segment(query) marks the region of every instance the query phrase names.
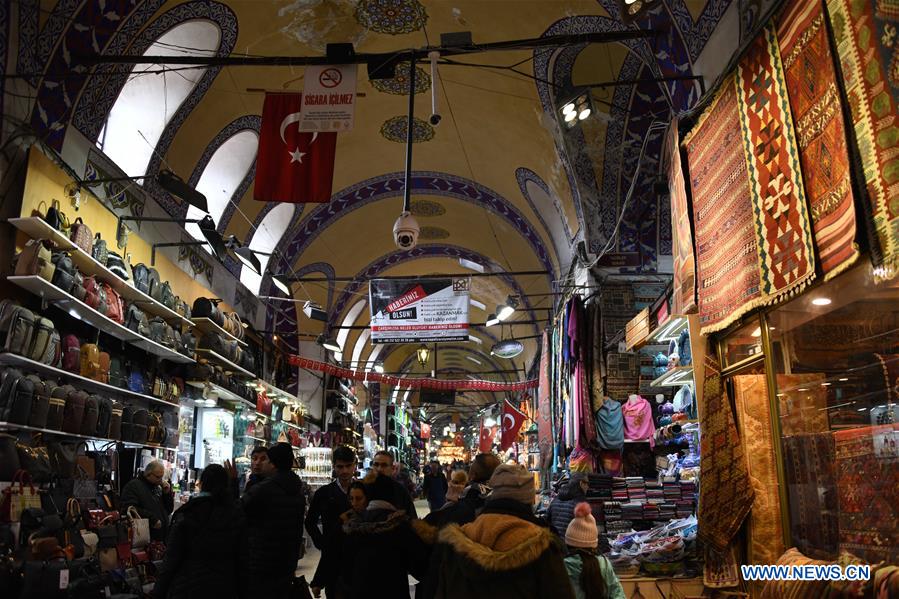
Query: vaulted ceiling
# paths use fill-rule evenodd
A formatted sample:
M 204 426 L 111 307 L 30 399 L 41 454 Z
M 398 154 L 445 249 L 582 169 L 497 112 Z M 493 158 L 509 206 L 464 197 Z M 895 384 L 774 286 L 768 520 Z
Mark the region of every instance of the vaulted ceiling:
M 466 373 L 529 367 L 539 350 L 538 338 L 554 304 L 554 282 L 568 277 L 575 242 L 583 239 L 594 254 L 606 247 L 640 253 L 644 271 L 654 271 L 659 255 L 670 254 L 670 221 L 665 203 L 653 189 L 662 130 L 651 134 L 633 196 L 616 228 L 650 123 L 666 121 L 698 100 L 701 84 L 689 79 L 655 83 L 652 78 L 687 76 L 731 0 L 652 0 L 636 20 L 625 22 L 623 0 L 456 0 L 198 0 L 183 2 L 156 0 L 20 0 L 12 5 L 10 36 L 0 40 L 9 70 L 28 75 L 16 93 L 37 102 L 7 97 L 5 102 L 64 156 L 87 156 L 131 72 L 129 66 L 75 68 L 81 54 L 142 54 L 177 24 L 200 21 L 214 24 L 220 32 L 217 55 L 322 55 L 326 43 L 352 41 L 357 52 L 389 52 L 439 43 L 440 33 L 470 31 L 475 42 L 533 38 L 554 34 L 644 29 L 661 31 L 657 37 L 623 43 L 478 54 L 457 61 L 480 66 L 442 65 L 437 93 L 442 122 L 435 128 L 426 122 L 431 103 L 429 68 L 423 63 L 415 109 L 422 122 L 415 127 L 412 189 L 413 207 L 423 231 L 417 249 L 399 252 L 392 241 L 392 226 L 402 207 L 405 121 L 407 106 L 405 71 L 400 67 L 396 81 L 370 82 L 360 67 L 354 130 L 339 134 L 332 200 L 329 204 L 297 206 L 276 246 L 268 271 L 328 279 L 293 285 L 294 298 L 318 302 L 329 312 L 327 325 L 303 318 L 300 305 L 277 301 L 269 305 L 268 324 L 294 349 L 301 337 L 345 324 L 363 327 L 369 322 L 367 307 L 347 321 L 346 314 L 368 295 L 365 280 L 378 276 L 460 273 L 459 257 L 483 264 L 500 276 L 475 279 L 472 297 L 487 306 L 486 312 L 472 307 L 471 322 L 480 323 L 509 295 L 522 295 L 522 306 L 512 319 L 536 323 L 472 331 L 483 343 L 454 344 L 440 351 L 438 367 Z M 303 69 L 282 67 L 211 67 L 197 73 L 196 85 L 179 106 L 172 108 L 146 170 L 151 174 L 166 165 L 197 185 L 217 150 L 237 133 L 258 131 L 265 90 L 303 89 Z M 220 230 L 249 244 L 272 207 L 252 200 L 253 165 L 233 191 L 218 223 Z M 611 83 L 591 90 L 596 116 L 566 131 L 557 108 L 580 85 Z M 416 369 L 413 345 L 379 349 L 387 370 Z M 343 358 L 369 360 L 372 348 L 362 327 L 346 333 Z M 488 356 L 493 342 L 513 335 L 526 338 L 524 354 L 511 361 Z M 143 186 L 171 215 L 184 216 L 188 208 L 147 180 Z M 277 295 L 269 277 L 263 277 L 260 295 Z M 486 378 L 519 379 L 525 375 L 506 372 Z M 507 275 L 519 271 L 546 271 L 537 275 Z M 229 262 L 228 267 L 239 277 L 239 263 Z M 335 277 L 354 277 L 356 282 L 333 281 Z

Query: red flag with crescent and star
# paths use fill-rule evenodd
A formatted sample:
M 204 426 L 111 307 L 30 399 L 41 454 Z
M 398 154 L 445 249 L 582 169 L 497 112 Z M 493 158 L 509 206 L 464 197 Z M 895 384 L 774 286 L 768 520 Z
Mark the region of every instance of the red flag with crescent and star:
M 506 399 L 503 406 L 502 423 L 501 450 L 506 450 L 513 444 L 518 435 L 521 428 L 527 417 L 510 402 Z
M 297 203 L 327 203 L 331 196 L 336 149 L 337 134 L 333 132 L 299 132 L 301 99 L 302 95 L 298 93 L 268 93 L 265 98 L 259 142 L 254 185 L 254 199 L 258 201 Z
M 493 447 L 495 432 L 495 427 L 485 427 L 482 419 L 480 428 L 479 449 L 481 453 L 489 453 L 493 451 Z

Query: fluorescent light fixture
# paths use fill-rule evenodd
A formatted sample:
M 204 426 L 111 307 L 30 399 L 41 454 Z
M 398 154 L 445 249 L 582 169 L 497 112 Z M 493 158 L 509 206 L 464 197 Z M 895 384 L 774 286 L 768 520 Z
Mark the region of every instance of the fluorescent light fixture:
M 481 361 L 471 356 L 466 356 L 466 359 L 476 364 L 480 365 L 484 364 Z
M 830 305 L 833 301 L 829 298 L 823 297 L 819 297 L 812 300 L 812 304 L 816 306 L 825 306 Z
M 463 258 L 459 258 L 459 264 L 464 268 L 477 272 L 481 273 L 485 272 L 485 267 L 480 264 Z
M 562 110 L 564 115 L 565 114 L 574 113 L 576 109 L 574 103 L 569 102 L 565 105 L 564 105 Z
M 825 382 L 820 384 L 822 385 L 820 386 L 829 386 L 833 384 L 830 382 Z
M 281 291 L 287 295 L 291 295 L 290 284 L 286 277 L 282 275 L 272 275 L 272 283 Z
M 324 322 L 327 322 L 327 314 L 319 305 L 309 301 L 304 304 L 303 311 L 307 318 Z
M 324 336 L 326 334 L 322 334 L 318 336 L 316 341 L 319 345 L 330 351 L 335 352 L 341 352 L 342 349 L 335 339 Z
M 578 120 L 584 120 L 590 116 L 591 112 L 590 108 L 586 108 L 579 113 L 578 114 Z
M 506 304 L 507 305 L 498 305 L 496 309 L 496 318 L 501 322 L 507 320 L 515 312 L 515 308 Z
M 577 113 L 575 112 L 569 112 L 564 115 L 564 118 L 565 122 L 574 122 L 577 117 Z
M 470 299 L 470 305 L 479 309 L 483 311 L 486 311 L 486 305 L 483 303 L 475 299 L 471 298 Z
M 850 379 L 846 378 L 839 378 L 838 381 L 841 382 L 846 382 Z
M 502 321 L 494 314 L 490 314 L 487 319 L 485 323 L 485 327 L 490 327 L 498 324 Z
M 867 408 L 860 408 L 856 410 L 859 412 L 867 411 L 869 409 Z
M 469 335 L 468 340 L 475 343 L 479 345 L 483 344 L 483 342 L 480 338 L 473 335 Z
M 800 392 L 806 392 L 810 390 L 807 388 L 800 388 L 796 390 Z
M 243 265 L 253 270 L 257 274 L 261 274 L 261 265 L 259 259 L 249 247 L 244 246 L 233 249 L 234 254 Z

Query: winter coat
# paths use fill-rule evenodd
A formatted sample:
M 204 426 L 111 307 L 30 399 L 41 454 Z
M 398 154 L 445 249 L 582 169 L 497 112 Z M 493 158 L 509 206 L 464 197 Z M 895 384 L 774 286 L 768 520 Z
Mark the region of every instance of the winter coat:
M 448 481 L 442 471 L 435 474 L 429 474 L 424 477 L 423 490 L 430 506 L 433 511 L 441 508 L 445 504 L 448 487 Z
M 165 558 L 159 572 L 153 594 L 154 599 L 190 599 L 203 596 L 231 599 L 241 597 L 242 582 L 240 578 L 246 558 L 246 531 L 244 515 L 238 504 L 230 498 L 225 502 L 217 502 L 210 496 L 196 496 L 174 513 L 166 545 Z
M 339 556 L 344 535 L 342 528 L 343 524 L 341 516 L 351 509 L 347 494 L 340 488 L 339 482 L 335 481 L 318 489 L 313 496 L 305 522 L 305 527 L 313 541 L 315 547 L 321 550 L 321 556 L 310 586 L 324 588 L 333 584 L 337 577 L 342 564 Z
M 605 595 L 607 599 L 627 599 L 622 586 L 615 573 L 611 564 L 604 556 L 594 556 L 599 562 L 600 571 L 605 585 L 606 594 Z M 581 574 L 583 569 L 582 558 L 578 555 L 570 555 L 564 560 L 576 599 L 585 599 L 585 593 L 581 586 Z
M 439 528 L 451 523 L 463 525 L 474 521 L 479 511 L 484 507 L 487 497 L 491 491 L 490 487 L 480 483 L 470 483 L 463 491 L 459 500 L 455 503 L 446 505 L 438 511 L 430 513 L 425 518 L 425 522 Z
M 305 499 L 302 493 L 303 488 L 300 479 L 293 472 L 285 471 L 271 476 L 252 486 L 244 495 L 241 500 L 246 520 L 249 556 L 247 567 L 248 576 L 253 580 L 268 577 L 275 579 L 292 575 L 296 567 L 303 538 L 303 521 L 305 509 Z
M 141 475 L 127 483 L 122 490 L 120 501 L 120 505 L 123 512 L 129 507 L 134 506 L 139 514 L 150 521 L 150 532 L 152 540 L 165 541 L 168 533 L 170 517 L 174 504 L 174 496 L 170 493 L 163 493 L 161 487 L 149 482 Z M 157 521 L 162 523 L 161 528 L 155 528 L 154 525 Z
M 379 509 L 368 509 L 360 516 L 354 516 L 344 525 L 345 541 L 341 558 L 343 564 L 348 570 L 344 580 L 347 599 L 361 599 L 375 596 L 393 599 L 409 598 L 409 574 L 421 580 L 427 572 L 430 552 L 426 539 L 433 541 L 433 534 L 423 522 L 411 519 L 401 510 Z
M 454 599 L 462 597 L 469 599 L 575 599 L 564 563 L 562 545 L 549 529 L 533 516 L 528 506 L 512 501 L 489 501 L 481 514 L 472 522 L 461 527 L 453 523 L 440 530 L 433 552 L 428 576 L 422 582 L 419 597 L 426 599 Z
M 576 504 L 587 500 L 584 492 L 580 487 L 579 480 L 572 480 L 566 485 L 558 495 L 550 504 L 547 511 L 547 515 L 552 531 L 557 534 L 563 540 L 568 526 L 574 517 L 574 511 Z

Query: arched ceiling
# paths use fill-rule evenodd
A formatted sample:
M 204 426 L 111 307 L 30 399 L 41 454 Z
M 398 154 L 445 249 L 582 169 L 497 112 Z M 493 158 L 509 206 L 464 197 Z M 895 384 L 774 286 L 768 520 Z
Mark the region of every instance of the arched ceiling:
M 91 0 L 19 0 L 16 26 L 19 54 L 10 61 L 34 88 L 38 103 L 28 110 L 30 126 L 43 131 L 47 143 L 68 155 L 74 146 L 92 146 L 129 72 L 129 67 L 104 68 L 105 76 L 71 73 L 73 53 L 139 54 L 173 25 L 196 19 L 209 19 L 221 29 L 220 55 L 319 55 L 327 42 L 354 41 L 356 52 L 388 52 L 439 43 L 440 33 L 470 31 L 475 42 L 535 38 L 551 34 L 655 28 L 666 33 L 648 40 L 567 48 L 478 54 L 458 60 L 486 66 L 442 66 L 437 90 L 442 122 L 414 146 L 413 207 L 425 232 L 415 252 L 397 252 L 391 227 L 402 207 L 404 145 L 390 139 L 391 119 L 405 116 L 407 103 L 402 81 L 370 82 L 360 66 L 354 130 L 339 135 L 331 203 L 300 206 L 272 258 L 270 272 L 321 277 L 329 281 L 294 284 L 294 298 L 318 302 L 330 313 L 327 325 L 298 316 L 299 305 L 274 301 L 269 310 L 269 326 L 296 347 L 297 334 L 315 334 L 341 324 L 349 307 L 367 294 L 367 286 L 333 278 L 460 273 L 459 256 L 476 260 L 498 273 L 546 270 L 546 274 L 475 279 L 473 297 L 487 305 L 487 312 L 471 308 L 472 322 L 480 322 L 512 293 L 527 296 L 513 319 L 541 322 L 510 327 L 515 336 L 536 337 L 553 307 L 553 281 L 568 275 L 574 242 L 584 238 L 594 251 L 611 235 L 642 139 L 652 119 L 663 121 L 696 101 L 700 92 L 697 82 L 644 83 L 592 89 L 593 106 L 603 115 L 564 132 L 556 106 L 576 86 L 692 73 L 693 64 L 731 0 L 654 0 L 651 9 L 630 24 L 621 19 L 621 0 L 506 0 L 498 3 L 479 0 L 227 0 L 106 2 L 104 12 Z M 147 172 L 155 172 L 164 163 L 195 185 L 214 154 L 233 134 L 259 129 L 264 90 L 302 89 L 303 68 L 265 67 L 210 67 L 163 132 Z M 615 248 L 645 252 L 648 267 L 671 248 L 667 209 L 651 191 L 651 172 L 658 169 L 658 141 L 654 141 L 641 174 L 637 201 L 629 205 Z M 511 334 L 509 327 L 476 332 L 485 340 L 439 352 L 442 361 L 466 372 L 530 367 L 539 351 L 537 339 L 525 339 L 525 352 L 513 361 L 492 358 L 503 368 L 491 368 L 490 345 Z M 252 200 L 253 167 L 235 191 L 218 228 L 248 243 L 270 206 Z M 415 346 L 399 346 L 385 351 L 387 370 L 407 368 Z M 172 215 L 183 216 L 188 209 L 149 181 L 144 186 Z M 426 119 L 430 111 L 429 85 L 415 97 L 416 115 Z M 362 330 L 354 328 L 347 337 L 344 353 L 348 359 Z M 351 324 L 360 328 L 368 323 L 367 309 Z M 260 294 L 276 294 L 266 276 Z M 516 64 L 520 74 L 493 67 Z M 465 358 L 482 355 L 482 366 Z M 363 359 L 372 351 L 366 340 Z

